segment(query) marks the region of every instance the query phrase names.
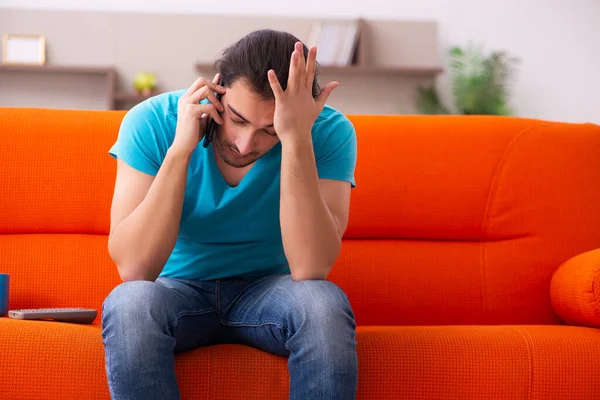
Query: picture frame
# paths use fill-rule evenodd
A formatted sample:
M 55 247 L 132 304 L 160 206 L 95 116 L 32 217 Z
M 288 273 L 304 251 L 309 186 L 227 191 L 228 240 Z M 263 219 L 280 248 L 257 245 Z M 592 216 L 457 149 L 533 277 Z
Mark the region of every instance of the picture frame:
M 2 63 L 5 64 L 32 65 L 45 65 L 46 59 L 46 41 L 45 36 L 39 35 L 17 34 L 3 34 L 3 54 Z

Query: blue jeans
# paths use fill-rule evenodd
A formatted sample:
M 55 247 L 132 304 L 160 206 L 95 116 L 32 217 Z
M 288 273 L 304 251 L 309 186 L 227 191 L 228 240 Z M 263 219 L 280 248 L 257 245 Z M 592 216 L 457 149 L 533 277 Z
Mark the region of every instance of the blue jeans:
M 294 281 L 288 273 L 253 279 L 227 279 L 212 281 L 197 281 L 159 277 L 156 282 L 146 281 L 131 281 L 117 285 L 105 300 L 102 309 L 102 333 L 109 389 L 112 399 L 162 399 L 180 399 L 174 365 L 174 354 L 210 344 L 233 343 L 244 344 L 272 353 L 288 357 L 288 367 L 290 375 L 290 399 L 355 399 L 358 368 L 356 349 L 354 315 L 344 292 L 332 282 L 323 280 Z

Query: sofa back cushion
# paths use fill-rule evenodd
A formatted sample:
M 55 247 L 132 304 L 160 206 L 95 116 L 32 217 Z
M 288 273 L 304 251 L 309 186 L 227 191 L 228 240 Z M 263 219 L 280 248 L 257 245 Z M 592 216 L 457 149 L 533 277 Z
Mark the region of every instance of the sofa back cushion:
M 348 288 L 363 323 L 431 324 L 452 321 L 466 323 L 558 323 L 549 300 L 551 275 L 563 261 L 581 252 L 600 247 L 600 127 L 592 124 L 570 124 L 520 118 L 481 116 L 351 116 L 359 136 L 356 188 L 352 192 L 350 224 L 346 233 L 345 252 L 331 278 Z
M 109 211 L 116 170 L 116 165 L 107 152 L 116 137 L 124 112 L 85 111 L 5 108 L 0 110 L 0 151 L 4 165 L 0 173 L 0 186 L 2 197 L 0 204 L 0 234 L 43 233 L 64 234 L 68 233 L 89 234 L 107 234 L 109 230 Z
M 557 323 L 548 295 L 550 276 L 562 261 L 580 252 L 600 246 L 600 127 L 496 117 L 350 116 L 358 134 L 357 186 L 352 192 L 350 221 L 341 255 L 329 278 L 346 291 L 355 311 L 358 324 L 401 325 L 459 323 Z M 90 307 L 100 309 L 102 301 L 120 279 L 107 251 L 110 205 L 116 169 L 114 160 L 106 153 L 116 138 L 123 112 L 0 108 L 0 152 L 4 160 L 0 173 L 0 272 L 11 273 L 11 308 L 34 307 Z
M 110 205 L 116 170 L 115 163 L 106 152 L 115 139 L 124 112 L 83 111 L 13 108 L 0 109 L 0 152 L 3 161 L 0 173 L 0 272 L 11 273 L 10 308 L 55 307 L 87 307 L 99 309 L 103 300 L 113 287 L 121 281 L 107 251 L 107 236 L 109 229 Z

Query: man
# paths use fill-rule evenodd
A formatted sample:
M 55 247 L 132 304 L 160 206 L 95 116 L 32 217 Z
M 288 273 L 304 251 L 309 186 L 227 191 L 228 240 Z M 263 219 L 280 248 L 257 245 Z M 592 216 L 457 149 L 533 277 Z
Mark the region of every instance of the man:
M 267 29 L 251 33 L 227 49 L 216 65 L 219 72 L 212 81 L 198 79 L 189 89 L 161 94 L 136 106 L 126 114 L 111 153 L 117 160 L 117 174 L 111 212 L 111 225 L 108 248 L 123 281 L 104 301 L 102 321 L 108 383 L 113 399 L 179 399 L 173 355 L 202 346 L 221 343 L 240 343 L 289 358 L 290 399 L 354 399 L 357 381 L 357 363 L 354 316 L 345 293 L 326 278 L 339 253 L 348 220 L 350 191 L 353 186 L 356 157 L 356 133 L 346 116 L 324 104 L 338 82 L 319 88 L 316 79 L 316 47 L 309 50 L 291 34 Z M 211 118 L 218 126 L 212 141 L 203 147 L 204 132 Z

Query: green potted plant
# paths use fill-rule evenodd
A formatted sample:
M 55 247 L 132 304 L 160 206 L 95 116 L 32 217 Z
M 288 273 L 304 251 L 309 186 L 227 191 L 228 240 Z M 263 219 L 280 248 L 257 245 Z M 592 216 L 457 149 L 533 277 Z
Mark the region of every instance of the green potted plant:
M 513 67 L 519 60 L 509 56 L 504 52 L 498 51 L 492 52 L 488 55 L 484 54 L 481 48 L 469 45 L 465 48 L 456 47 L 450 48 L 449 55 L 451 60 L 452 86 L 454 105 L 456 113 L 466 115 L 511 115 L 514 111 L 508 106 L 509 88 L 514 72 Z M 454 114 L 449 108 L 442 104 L 438 94 L 433 86 L 425 87 L 421 85 L 418 89 L 417 106 L 418 111 L 423 114 Z
M 135 75 L 133 83 L 136 93 L 141 95 L 148 96 L 152 95 L 156 89 L 157 85 L 157 79 L 154 73 L 148 72 L 140 72 Z

